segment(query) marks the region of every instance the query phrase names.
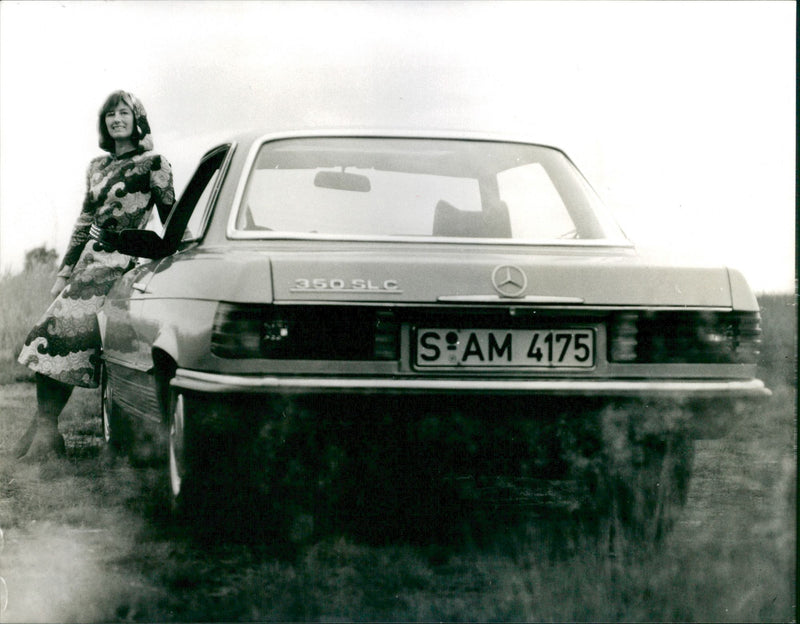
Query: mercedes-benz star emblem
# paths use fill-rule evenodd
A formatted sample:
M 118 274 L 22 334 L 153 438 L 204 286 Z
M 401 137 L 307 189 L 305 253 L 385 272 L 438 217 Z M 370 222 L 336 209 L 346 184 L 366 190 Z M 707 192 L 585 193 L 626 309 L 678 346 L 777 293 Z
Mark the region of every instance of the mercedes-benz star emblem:
M 500 265 L 495 268 L 492 274 L 492 282 L 495 289 L 501 296 L 510 297 L 520 297 L 524 292 L 527 286 L 527 276 L 519 267 L 512 265 Z

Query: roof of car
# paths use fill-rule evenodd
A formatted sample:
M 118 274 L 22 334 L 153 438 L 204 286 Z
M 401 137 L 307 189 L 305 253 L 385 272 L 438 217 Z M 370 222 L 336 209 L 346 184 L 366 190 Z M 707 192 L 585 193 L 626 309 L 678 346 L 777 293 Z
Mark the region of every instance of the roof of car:
M 325 136 L 406 138 L 455 139 L 497 141 L 536 144 L 559 149 L 550 141 L 543 141 L 524 135 L 512 135 L 505 133 L 471 131 L 455 129 L 429 128 L 392 128 L 352 127 L 309 127 L 293 129 L 272 129 L 264 128 L 247 130 L 232 134 L 229 139 L 243 144 L 247 144 L 265 139 L 272 140 L 297 137 L 325 137 Z

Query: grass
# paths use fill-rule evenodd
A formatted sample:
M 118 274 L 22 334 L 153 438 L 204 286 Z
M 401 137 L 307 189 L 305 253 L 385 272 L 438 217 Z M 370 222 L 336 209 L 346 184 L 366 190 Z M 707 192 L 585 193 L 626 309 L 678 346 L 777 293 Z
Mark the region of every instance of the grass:
M 798 375 L 798 336 L 797 332 L 798 300 L 796 296 L 780 294 L 763 294 L 758 297 L 762 320 L 762 340 L 759 373 L 768 385 L 778 387 L 783 385 L 796 386 Z
M 0 384 L 12 383 L 16 381 L 31 381 L 33 376 L 30 370 L 15 362 L 27 334 L 46 309 L 53 298 L 48 294 L 56 276 L 55 268 L 43 265 L 36 265 L 32 270 L 14 274 L 8 273 L 0 276 Z
M 0 523 L 7 533 L 7 556 L 0 566 L 14 600 L 4 621 L 322 621 L 326 620 L 461 621 L 791 621 L 794 611 L 794 481 L 793 444 L 784 434 L 791 424 L 790 391 L 761 416 L 761 424 L 743 428 L 728 440 L 707 443 L 698 453 L 697 477 L 685 516 L 659 552 L 627 553 L 611 558 L 588 545 L 555 557 L 548 541 L 555 537 L 548 527 L 533 522 L 516 533 L 499 536 L 489 545 L 451 550 L 402 544 L 368 546 L 346 537 L 331 536 L 277 557 L 267 544 L 260 549 L 233 542 L 200 543 L 188 538 L 152 507 L 152 491 L 161 485 L 156 470 L 133 470 L 126 462 L 106 463 L 100 458 L 74 457 L 69 462 L 0 470 Z M 72 415 L 65 428 L 78 424 Z M 19 392 L 31 397 L 26 385 Z
M 348 534 L 331 534 L 284 550 L 272 544 L 198 540 L 170 520 L 165 512 L 162 470 L 134 467 L 101 451 L 97 390 L 76 390 L 60 423 L 70 450 L 69 460 L 28 466 L 0 460 L 0 523 L 7 542 L 0 561 L 0 574 L 8 585 L 9 605 L 2 622 L 193 621 L 379 621 L 773 621 L 795 621 L 796 575 L 796 311 L 793 297 L 768 294 L 760 298 L 764 328 L 761 375 L 774 391 L 774 396 L 724 439 L 699 442 L 687 508 L 660 549 L 644 551 L 631 543 L 612 557 L 590 541 L 570 533 L 571 548 L 564 548 L 564 525 L 534 520 L 479 543 L 414 545 L 398 541 L 370 546 Z M 14 369 L 12 353 L 48 301 L 47 292 L 52 275 L 0 278 L 0 380 L 0 454 L 9 449 L 32 416 L 35 402 L 33 387 L 25 373 Z

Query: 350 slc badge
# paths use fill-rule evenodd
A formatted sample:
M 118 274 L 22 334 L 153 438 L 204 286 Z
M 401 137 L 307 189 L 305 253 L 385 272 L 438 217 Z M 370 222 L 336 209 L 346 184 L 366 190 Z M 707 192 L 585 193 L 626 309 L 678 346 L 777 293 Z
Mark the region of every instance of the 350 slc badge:
M 335 278 L 315 278 L 311 279 L 299 278 L 294 281 L 294 285 L 289 292 L 298 293 L 322 292 L 393 294 L 403 294 L 396 279 L 377 280 L 356 278 L 349 279 Z

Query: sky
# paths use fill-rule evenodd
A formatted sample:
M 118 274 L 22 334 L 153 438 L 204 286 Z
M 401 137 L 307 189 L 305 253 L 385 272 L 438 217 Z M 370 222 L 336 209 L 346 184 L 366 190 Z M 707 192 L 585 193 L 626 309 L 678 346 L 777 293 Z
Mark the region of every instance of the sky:
M 21 270 L 25 251 L 44 244 L 63 254 L 83 198 L 85 169 L 98 150 L 96 127 L 98 110 L 109 93 L 120 88 L 135 93 L 145 104 L 157 150 L 173 164 L 176 190 L 181 192 L 202 153 L 236 130 L 341 127 L 459 129 L 520 137 L 559 146 L 567 152 L 596 189 L 631 239 L 666 262 L 728 265 L 740 270 L 758 293 L 795 290 L 796 3 L 792 2 L 566 2 L 562 1 L 462 2 L 357 2 L 81 1 L 41 2 L 5 0 L 0 3 L 0 273 Z

